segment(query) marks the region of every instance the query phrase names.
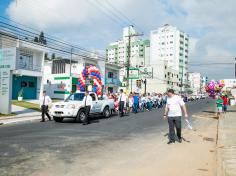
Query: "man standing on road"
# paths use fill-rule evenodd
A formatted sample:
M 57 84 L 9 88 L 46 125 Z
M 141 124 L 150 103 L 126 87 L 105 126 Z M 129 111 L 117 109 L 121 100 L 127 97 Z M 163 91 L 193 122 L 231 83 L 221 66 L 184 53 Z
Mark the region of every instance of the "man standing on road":
M 51 118 L 49 114 L 48 113 L 48 107 L 52 102 L 51 98 L 47 95 L 45 90 L 43 91 L 43 95 L 40 99 L 40 106 L 42 114 L 42 120 L 39 122 L 45 122 L 45 113 L 48 118 L 50 122 L 51 120 Z
M 123 91 L 123 89 L 120 89 L 120 94 L 118 99 L 119 103 L 119 107 L 120 117 L 123 117 L 124 115 L 124 107 L 126 104 L 126 96 Z
M 223 104 L 224 102 L 222 98 L 218 95 L 217 94 L 216 99 L 217 112 L 217 116 L 221 116 L 220 115 L 223 111 Z
M 168 96 L 164 114 L 164 119 L 168 119 L 169 129 L 169 142 L 166 144 L 170 144 L 175 142 L 175 129 L 173 128 L 177 128 L 176 129 L 178 140 L 178 142 L 182 143 L 181 128 L 181 124 L 182 110 L 186 119 L 188 116 L 185 104 L 182 99 L 182 98 L 176 95 L 175 94 L 173 89 L 169 89 L 167 95 Z
M 226 113 L 227 112 L 228 102 L 229 101 L 227 95 L 223 95 L 222 97 L 223 101 L 223 112 Z
M 87 125 L 90 124 L 90 119 L 89 114 L 91 109 L 92 103 L 92 97 L 90 96 L 88 91 L 85 91 L 85 96 L 83 100 L 83 102 L 85 109 L 85 120 L 83 121 L 83 125 Z
M 134 102 L 133 106 L 134 106 L 133 112 L 136 114 L 138 111 L 137 112 L 139 105 L 139 98 L 138 93 L 134 92 L 133 100 Z

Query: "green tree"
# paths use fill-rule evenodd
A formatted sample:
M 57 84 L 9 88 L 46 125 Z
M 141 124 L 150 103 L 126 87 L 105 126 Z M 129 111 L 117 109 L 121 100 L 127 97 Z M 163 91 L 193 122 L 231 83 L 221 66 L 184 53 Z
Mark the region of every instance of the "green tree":
M 38 43 L 39 41 L 38 37 L 35 37 L 34 40 L 34 42 Z
M 55 60 L 56 58 L 55 53 L 52 53 L 51 58 L 51 60 Z
M 45 53 L 44 58 L 46 60 L 50 60 L 52 59 L 48 57 L 48 53 Z
M 46 39 L 44 35 L 44 34 L 43 30 L 41 33 L 40 31 L 39 38 L 39 43 L 46 45 L 47 43 Z

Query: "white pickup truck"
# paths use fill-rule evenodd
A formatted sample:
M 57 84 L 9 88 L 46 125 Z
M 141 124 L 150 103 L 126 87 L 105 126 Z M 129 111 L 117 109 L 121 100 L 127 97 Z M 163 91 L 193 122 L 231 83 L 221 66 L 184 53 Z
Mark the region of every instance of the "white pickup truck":
M 74 93 L 70 95 L 69 96 L 66 100 L 59 102 L 53 104 L 51 110 L 50 108 L 50 112 L 56 122 L 62 122 L 64 118 L 73 118 L 77 121 L 82 122 L 84 122 L 85 118 L 86 118 L 85 113 L 84 105 L 83 103 L 83 99 L 85 95 L 86 94 L 82 92 L 80 93 Z M 90 112 L 90 116 L 92 117 L 97 114 L 100 114 L 106 117 L 106 118 L 110 117 L 110 116 L 115 109 L 114 106 L 114 101 L 110 99 L 98 99 L 97 95 L 95 93 L 91 92 L 89 93 L 92 98 L 92 106 Z

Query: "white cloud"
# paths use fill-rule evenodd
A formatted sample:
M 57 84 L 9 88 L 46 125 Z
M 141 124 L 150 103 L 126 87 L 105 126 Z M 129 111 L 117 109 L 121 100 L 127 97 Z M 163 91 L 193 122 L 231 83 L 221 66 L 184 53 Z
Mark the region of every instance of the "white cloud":
M 121 38 L 122 28 L 126 24 L 112 14 L 116 13 L 112 7 L 108 5 L 107 1 L 135 22 L 148 37 L 149 31 L 168 23 L 176 26 L 189 34 L 191 38 L 190 47 L 190 62 L 232 62 L 236 49 L 236 35 L 235 31 L 236 25 L 236 17 L 235 12 L 236 0 L 210 0 L 212 1 L 204 0 L 149 0 L 145 1 L 129 0 L 66 0 L 17 0 L 17 5 L 16 0 L 11 2 L 7 10 L 7 14 L 12 19 L 55 35 L 57 35 L 65 39 L 89 48 L 93 48 L 104 49 L 109 42 L 114 41 Z M 223 75 L 212 66 L 210 70 L 203 67 L 190 67 L 195 71 L 200 71 L 204 74 L 211 75 L 218 78 Z M 224 70 L 224 76 L 229 77 L 232 75 L 231 67 L 220 66 L 218 69 Z

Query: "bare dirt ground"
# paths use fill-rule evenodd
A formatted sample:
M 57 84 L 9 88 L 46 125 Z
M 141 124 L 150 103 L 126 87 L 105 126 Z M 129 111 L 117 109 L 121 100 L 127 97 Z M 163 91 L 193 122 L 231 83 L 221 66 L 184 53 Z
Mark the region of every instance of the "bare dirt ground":
M 44 153 L 41 157 L 41 161 L 45 161 L 46 168 L 42 170 L 37 170 L 32 175 L 39 176 L 65 175 L 88 176 L 92 175 L 99 176 L 146 176 L 211 176 L 216 175 L 216 153 L 217 119 L 205 118 L 201 117 L 196 120 L 193 125 L 196 129 L 195 131 L 186 129 L 183 130 L 183 136 L 188 142 L 184 141 L 181 143 L 177 143 L 169 145 L 166 144 L 168 140 L 165 134 L 166 134 L 168 130 L 161 132 L 154 128 L 149 130 L 151 132 L 142 136 L 134 134 L 130 134 L 126 139 L 115 140 L 105 145 L 97 146 L 93 149 L 83 153 L 72 163 L 68 162 L 67 164 L 61 162 L 55 158 L 53 153 Z

